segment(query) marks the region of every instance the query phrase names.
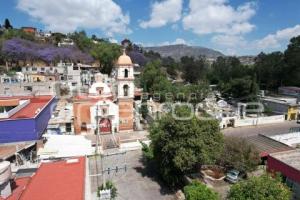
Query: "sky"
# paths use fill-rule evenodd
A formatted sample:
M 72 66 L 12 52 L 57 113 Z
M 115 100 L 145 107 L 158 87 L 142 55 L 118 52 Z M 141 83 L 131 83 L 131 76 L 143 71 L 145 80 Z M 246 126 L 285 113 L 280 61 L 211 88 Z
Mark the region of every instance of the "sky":
M 84 30 L 90 35 L 94 34 L 100 37 L 110 38 L 114 42 L 119 42 L 126 38 L 144 46 L 154 46 L 174 44 L 183 44 L 206 47 L 218 50 L 227 55 L 255 55 L 261 52 L 284 51 L 291 38 L 300 34 L 300 0 L 195 0 L 0 0 L 0 22 L 8 18 L 14 27 L 31 26 L 44 30 L 57 31 L 67 33 L 77 30 Z

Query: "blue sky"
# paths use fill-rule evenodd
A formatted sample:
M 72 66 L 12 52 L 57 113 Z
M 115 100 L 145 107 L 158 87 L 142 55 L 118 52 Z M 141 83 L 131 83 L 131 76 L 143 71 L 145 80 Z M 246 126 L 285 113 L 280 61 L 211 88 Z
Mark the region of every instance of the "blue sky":
M 129 0 L 53 0 L 49 1 L 43 0 L 0 0 L 0 21 L 8 17 L 14 27 L 31 26 L 46 30 L 65 32 L 65 33 L 84 29 L 89 34 L 95 34 L 100 37 L 109 37 L 114 41 L 121 41 L 124 37 L 145 46 L 175 44 L 181 43 L 212 48 L 221 51 L 226 54 L 241 55 L 256 54 L 262 51 L 267 52 L 284 50 L 290 38 L 300 34 L 300 0 L 256 0 L 252 1 L 240 0 Z

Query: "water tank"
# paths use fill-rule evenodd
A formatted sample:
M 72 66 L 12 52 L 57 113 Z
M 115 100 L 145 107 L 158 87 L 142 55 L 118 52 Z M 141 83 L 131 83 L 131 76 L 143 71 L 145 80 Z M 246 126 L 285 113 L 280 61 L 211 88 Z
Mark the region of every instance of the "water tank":
M 11 175 L 11 169 L 10 162 L 6 161 L 2 161 L 1 163 L 0 161 L 0 195 L 3 199 L 4 198 L 8 197 L 11 193 L 11 187 L 10 183 Z

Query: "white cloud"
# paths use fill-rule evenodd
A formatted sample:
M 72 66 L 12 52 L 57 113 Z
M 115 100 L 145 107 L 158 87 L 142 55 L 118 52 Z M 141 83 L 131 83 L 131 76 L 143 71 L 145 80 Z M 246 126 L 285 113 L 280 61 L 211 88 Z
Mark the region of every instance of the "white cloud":
M 244 36 L 236 35 L 217 35 L 213 37 L 212 37 L 211 41 L 216 44 L 220 45 L 221 46 L 231 47 L 231 48 L 239 46 L 243 46 L 247 44 L 247 41 L 242 37 Z
M 227 0 L 190 0 L 189 7 L 189 12 L 183 19 L 183 25 L 185 30 L 191 30 L 195 33 L 200 35 L 204 34 L 219 33 L 235 35 L 236 34 L 242 34 L 250 32 L 256 27 L 248 21 L 255 15 L 256 11 L 256 4 L 252 2 L 245 3 L 235 8 L 228 4 Z
M 223 51 L 229 52 L 231 55 L 234 51 L 235 54 L 240 54 L 246 51 L 253 52 L 268 51 L 281 50 L 282 46 L 287 44 L 289 40 L 293 37 L 300 35 L 300 24 L 291 27 L 279 30 L 272 34 L 268 34 L 268 35 L 260 39 L 249 41 L 245 39 L 242 35 L 234 35 L 222 34 L 213 36 L 211 40 L 214 44 L 220 47 L 224 47 L 226 49 Z
M 183 44 L 188 45 L 189 43 L 183 39 L 181 38 L 177 38 L 176 40 L 172 42 L 168 41 L 163 42 L 157 45 L 159 46 L 174 45 L 179 44 Z
M 181 17 L 182 8 L 183 0 L 166 0 L 159 2 L 155 2 L 152 6 L 152 8 L 149 21 L 141 21 L 139 25 L 143 28 L 155 28 L 164 26 L 169 23 L 173 23 L 179 20 Z
M 130 19 L 128 14 L 124 14 L 120 6 L 111 0 L 53 0 L 49 1 L 41 0 L 18 0 L 17 8 L 25 12 L 30 15 L 33 19 L 37 20 L 45 25 L 48 30 L 64 32 L 65 33 L 71 32 L 79 28 L 98 28 L 105 32 L 108 35 L 112 35 L 116 33 L 124 34 L 132 32 L 128 27 Z
M 254 46 L 255 44 L 256 48 L 263 49 L 272 49 L 276 48 L 281 47 L 282 43 L 282 42 L 286 42 L 290 40 L 293 37 L 300 35 L 300 24 L 299 24 L 292 27 L 287 28 L 280 30 L 279 29 L 276 33 L 267 35 L 267 36 L 259 40 L 254 41 Z

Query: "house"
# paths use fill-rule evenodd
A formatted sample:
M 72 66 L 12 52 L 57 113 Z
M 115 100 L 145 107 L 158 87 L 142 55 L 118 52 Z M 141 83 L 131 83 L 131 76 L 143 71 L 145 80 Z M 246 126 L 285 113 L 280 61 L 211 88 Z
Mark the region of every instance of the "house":
M 271 112 L 282 115 L 285 115 L 285 119 L 288 120 L 296 120 L 298 119 L 299 111 L 299 106 L 297 103 L 297 98 L 287 97 L 276 97 L 266 96 L 262 98 L 262 102 L 265 108 L 265 109 L 269 109 L 272 111 Z
M 283 152 L 273 153 L 268 156 L 267 167 L 268 172 L 275 174 L 276 173 L 280 173 L 283 177 L 284 182 L 290 187 L 293 193 L 293 195 L 292 199 L 296 200 L 300 199 L 300 150 L 296 148 L 296 150 L 285 151 Z
M 34 34 L 35 35 L 37 31 L 37 29 L 33 27 L 21 27 L 21 30 L 25 32 L 30 34 Z
M 278 90 L 279 94 L 284 95 L 296 97 L 297 97 L 299 102 L 300 98 L 300 87 L 295 87 L 289 86 L 291 87 L 279 87 Z
M 86 165 L 86 157 L 77 157 L 75 158 L 67 159 L 46 163 L 42 163 L 36 171 L 36 172 L 29 176 L 13 178 L 11 175 L 10 164 L 6 161 L 0 163 L 0 168 L 1 172 L 4 172 L 5 178 L 0 179 L 0 185 L 4 185 L 7 187 L 4 189 L 0 187 L 1 197 L 10 200 L 54 200 L 52 199 L 59 200 L 71 199 L 74 200 L 84 200 L 86 196 L 86 192 L 89 192 L 88 188 L 86 188 L 85 181 L 87 174 L 88 176 Z
M 55 96 L 48 96 L 12 96 L 0 97 L 0 143 L 7 143 L 29 141 L 34 141 L 39 140 L 46 129 L 53 109 L 54 109 L 56 102 Z

